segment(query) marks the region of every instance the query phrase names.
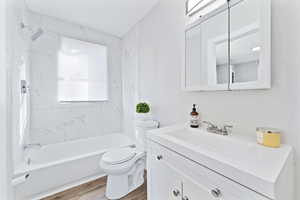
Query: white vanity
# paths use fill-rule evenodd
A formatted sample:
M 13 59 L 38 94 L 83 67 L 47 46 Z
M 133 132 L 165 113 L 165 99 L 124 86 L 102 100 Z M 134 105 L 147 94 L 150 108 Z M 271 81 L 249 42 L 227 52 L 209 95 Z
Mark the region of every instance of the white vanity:
M 212 200 L 216 199 L 229 200 L 293 200 L 294 196 L 294 164 L 292 147 L 285 145 L 277 149 L 269 148 L 258 145 L 253 138 L 247 138 L 230 135 L 231 136 L 224 136 L 213 134 L 201 129 L 191 129 L 184 125 L 178 125 L 148 132 L 147 158 L 148 180 L 148 195 L 149 200 Z

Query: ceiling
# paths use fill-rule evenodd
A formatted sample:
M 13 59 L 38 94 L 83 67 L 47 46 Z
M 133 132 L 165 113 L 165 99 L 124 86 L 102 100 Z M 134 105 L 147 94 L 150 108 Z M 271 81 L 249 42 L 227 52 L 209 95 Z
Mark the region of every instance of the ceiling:
M 79 24 L 85 26 L 93 28 L 113 35 L 119 37 L 123 36 L 139 21 L 157 4 L 159 0 L 26 0 L 28 8 L 32 11 L 40 14 L 58 18 L 59 19 Z

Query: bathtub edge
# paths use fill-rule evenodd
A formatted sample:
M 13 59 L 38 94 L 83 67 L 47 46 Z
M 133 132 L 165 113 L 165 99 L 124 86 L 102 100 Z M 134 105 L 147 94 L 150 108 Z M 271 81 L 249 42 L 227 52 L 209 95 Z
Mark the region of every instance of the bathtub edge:
M 69 185 L 64 185 L 58 188 L 42 193 L 36 195 L 31 198 L 30 200 L 39 200 L 50 196 L 64 191 L 80 185 L 102 178 L 106 176 L 106 174 L 102 174 L 100 175 L 96 175 L 85 178 L 79 180 L 74 183 L 68 184 Z

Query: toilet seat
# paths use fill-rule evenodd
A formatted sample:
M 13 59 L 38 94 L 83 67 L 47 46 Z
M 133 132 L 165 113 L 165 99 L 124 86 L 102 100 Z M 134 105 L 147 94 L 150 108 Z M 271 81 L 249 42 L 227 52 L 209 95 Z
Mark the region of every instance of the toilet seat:
M 119 175 L 127 172 L 131 170 L 139 159 L 143 159 L 145 155 L 145 152 L 140 149 L 136 148 L 130 148 L 131 150 L 126 149 L 126 154 L 125 152 L 123 156 L 119 157 L 124 159 L 118 159 L 116 154 L 120 153 L 125 149 L 123 148 L 118 148 L 110 151 L 109 151 L 103 155 L 101 160 L 100 161 L 100 166 L 106 173 L 110 174 Z M 113 157 L 116 159 L 112 159 L 111 154 L 111 152 L 113 152 Z M 110 164 L 113 163 L 115 164 Z
M 111 150 L 104 154 L 102 158 L 103 162 L 108 163 L 106 164 L 114 165 L 121 164 L 130 160 L 136 156 L 136 151 L 134 148 L 126 147 L 124 148 L 119 148 Z

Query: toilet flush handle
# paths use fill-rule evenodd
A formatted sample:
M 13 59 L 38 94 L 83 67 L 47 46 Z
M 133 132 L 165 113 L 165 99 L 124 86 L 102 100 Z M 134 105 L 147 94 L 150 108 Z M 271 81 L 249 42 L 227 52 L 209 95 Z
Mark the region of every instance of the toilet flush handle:
M 158 155 L 157 158 L 157 160 L 162 160 L 163 158 L 163 156 L 162 155 Z

